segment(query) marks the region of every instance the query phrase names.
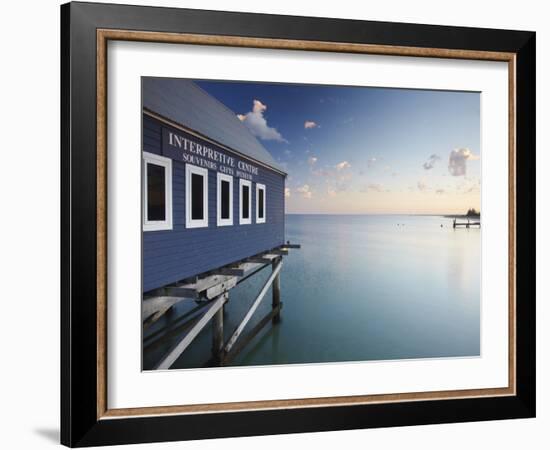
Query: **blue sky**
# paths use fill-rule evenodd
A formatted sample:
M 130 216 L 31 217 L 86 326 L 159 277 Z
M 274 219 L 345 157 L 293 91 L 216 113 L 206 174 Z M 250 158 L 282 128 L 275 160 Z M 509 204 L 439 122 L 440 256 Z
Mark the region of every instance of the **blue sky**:
M 214 81 L 198 81 L 201 87 L 233 111 L 288 172 L 286 199 L 287 213 L 448 213 L 463 212 L 470 207 L 480 208 L 480 93 L 377 88 Z

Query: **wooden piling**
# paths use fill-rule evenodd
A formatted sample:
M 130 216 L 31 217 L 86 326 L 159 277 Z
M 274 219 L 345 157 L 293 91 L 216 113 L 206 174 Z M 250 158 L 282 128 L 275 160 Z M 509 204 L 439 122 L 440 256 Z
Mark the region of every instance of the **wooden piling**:
M 223 360 L 222 365 L 226 365 L 232 362 L 235 357 L 239 354 L 241 350 L 247 346 L 254 338 L 272 319 L 282 308 L 283 304 L 281 303 L 277 309 L 272 310 L 257 323 L 247 334 L 237 341 L 233 348 L 228 352 L 224 352 L 223 355 L 224 359 Z
M 265 283 L 260 292 L 250 307 L 245 316 L 241 322 L 232 334 L 230 338 L 225 346 L 224 351 L 225 353 L 229 353 L 251 318 L 258 307 L 261 301 L 265 296 L 272 285 L 275 279 L 279 274 L 282 266 L 282 262 L 278 261 L 280 262 L 273 267 L 273 272 Z
M 170 369 L 176 361 L 210 321 L 212 321 L 212 357 L 207 364 L 221 366 L 231 362 L 244 347 L 249 344 L 260 331 L 269 323 L 275 324 L 281 321 L 280 312 L 282 308 L 280 278 L 283 256 L 288 255 L 288 248 L 300 248 L 299 244 L 291 244 L 287 244 L 205 273 L 201 275 L 166 286 L 148 294 L 142 305 L 143 328 L 145 329 L 164 315 L 176 304 L 184 301 L 197 303 L 197 305 L 166 328 L 150 334 L 144 341 L 144 348 L 150 349 L 173 341 L 174 337 L 183 334 L 154 367 L 154 369 L 163 370 Z M 229 290 L 270 265 L 272 272 L 242 320 L 233 332 L 228 341 L 224 344 L 224 324 L 225 304 L 229 299 Z M 272 309 L 244 335 L 243 332 L 247 324 L 252 318 L 261 301 L 272 287 Z
M 278 312 L 273 316 L 272 321 L 273 324 L 280 322 L 280 302 L 281 304 L 280 297 L 280 271 L 276 276 L 273 282 L 272 287 L 272 309 Z M 278 258 L 272 262 L 272 270 L 274 271 L 278 263 L 279 258 Z
M 187 334 L 164 356 L 155 369 L 158 370 L 165 370 L 170 368 L 177 359 L 192 342 L 199 333 L 218 312 L 223 306 L 226 300 L 225 294 L 222 294 L 212 301 L 210 301 L 206 311 Z
M 223 359 L 224 335 L 223 319 L 224 313 L 224 309 L 222 306 L 216 313 L 213 317 L 212 322 L 213 327 L 212 332 L 213 339 L 212 340 L 212 359 L 215 365 L 220 364 Z

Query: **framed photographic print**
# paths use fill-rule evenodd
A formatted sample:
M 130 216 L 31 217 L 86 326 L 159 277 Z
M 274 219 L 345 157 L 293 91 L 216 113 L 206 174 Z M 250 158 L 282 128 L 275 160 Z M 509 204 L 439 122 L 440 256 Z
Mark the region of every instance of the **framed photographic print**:
M 62 444 L 84 446 L 532 417 L 535 413 L 535 33 L 529 32 L 70 2 L 61 8 L 62 99 L 62 343 Z

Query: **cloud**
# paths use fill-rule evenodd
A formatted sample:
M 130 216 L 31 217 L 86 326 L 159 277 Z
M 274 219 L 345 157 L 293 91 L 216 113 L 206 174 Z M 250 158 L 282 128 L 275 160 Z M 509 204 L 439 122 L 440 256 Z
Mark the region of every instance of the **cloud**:
M 311 173 L 316 176 L 323 177 L 327 179 L 332 179 L 338 182 L 344 182 L 350 180 L 353 176 L 352 172 L 346 169 L 351 169 L 351 165 L 348 161 L 343 161 L 339 163 L 334 166 L 329 166 L 319 167 L 315 165 L 317 158 L 315 158 L 315 162 L 307 160 L 312 168 Z
M 351 168 L 351 164 L 350 163 L 346 161 L 343 161 L 335 165 L 335 167 L 338 171 Z
M 304 128 L 307 129 L 312 129 L 318 127 L 319 127 L 317 123 L 313 121 L 307 120 L 304 123 Z
M 315 165 L 315 164 L 318 160 L 318 158 L 314 156 L 310 156 L 308 159 L 308 164 L 311 166 Z
M 435 192 L 436 194 L 441 195 L 445 193 L 445 190 L 443 189 L 437 189 Z
M 285 198 L 289 198 L 291 195 L 291 193 L 290 188 L 285 188 L 284 193 Z
M 421 180 L 417 182 L 417 186 L 418 190 L 422 191 L 426 191 L 428 188 L 428 187 L 424 181 Z
M 326 177 L 330 177 L 334 176 L 334 172 L 326 169 L 324 169 L 320 168 L 322 169 L 312 170 L 312 174 L 316 176 Z
M 367 164 L 369 168 L 375 165 L 375 164 L 377 160 L 375 157 L 373 157 L 368 159 Z
M 274 140 L 280 142 L 288 142 L 275 128 L 269 127 L 265 118 L 264 113 L 267 108 L 261 101 L 254 99 L 252 111 L 245 114 L 238 114 L 237 116 L 246 126 L 255 136 L 263 140 Z
M 382 185 L 377 183 L 371 183 L 366 186 L 365 186 L 360 190 L 363 192 L 383 192 L 383 190 L 384 190 Z
M 350 188 L 350 184 L 344 181 L 337 181 L 334 186 L 330 186 L 329 184 L 329 189 L 337 193 L 344 192 L 348 191 Z
M 466 175 L 466 160 L 478 160 L 479 156 L 472 153 L 470 149 L 466 148 L 459 148 L 451 151 L 449 158 L 449 163 L 448 167 L 449 171 L 452 176 L 462 176 Z
M 436 162 L 440 160 L 441 158 L 436 154 L 432 154 L 428 159 L 423 165 L 423 167 L 425 170 L 429 170 L 433 168 L 435 166 Z
M 329 197 L 335 197 L 337 195 L 337 191 L 330 187 L 327 188 L 327 193 Z
M 296 189 L 297 192 L 300 193 L 303 197 L 307 199 L 311 199 L 313 194 L 308 184 L 304 184 L 304 185 Z

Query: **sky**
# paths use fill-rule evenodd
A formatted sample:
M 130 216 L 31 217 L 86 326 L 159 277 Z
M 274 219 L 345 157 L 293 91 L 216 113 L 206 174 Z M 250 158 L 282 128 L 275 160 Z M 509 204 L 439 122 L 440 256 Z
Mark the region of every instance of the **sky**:
M 424 90 L 216 81 L 197 81 L 198 85 L 233 111 L 264 146 L 288 174 L 285 193 L 286 213 L 357 214 L 445 214 L 464 213 L 470 208 L 480 209 L 480 94 L 473 92 L 436 91 Z

